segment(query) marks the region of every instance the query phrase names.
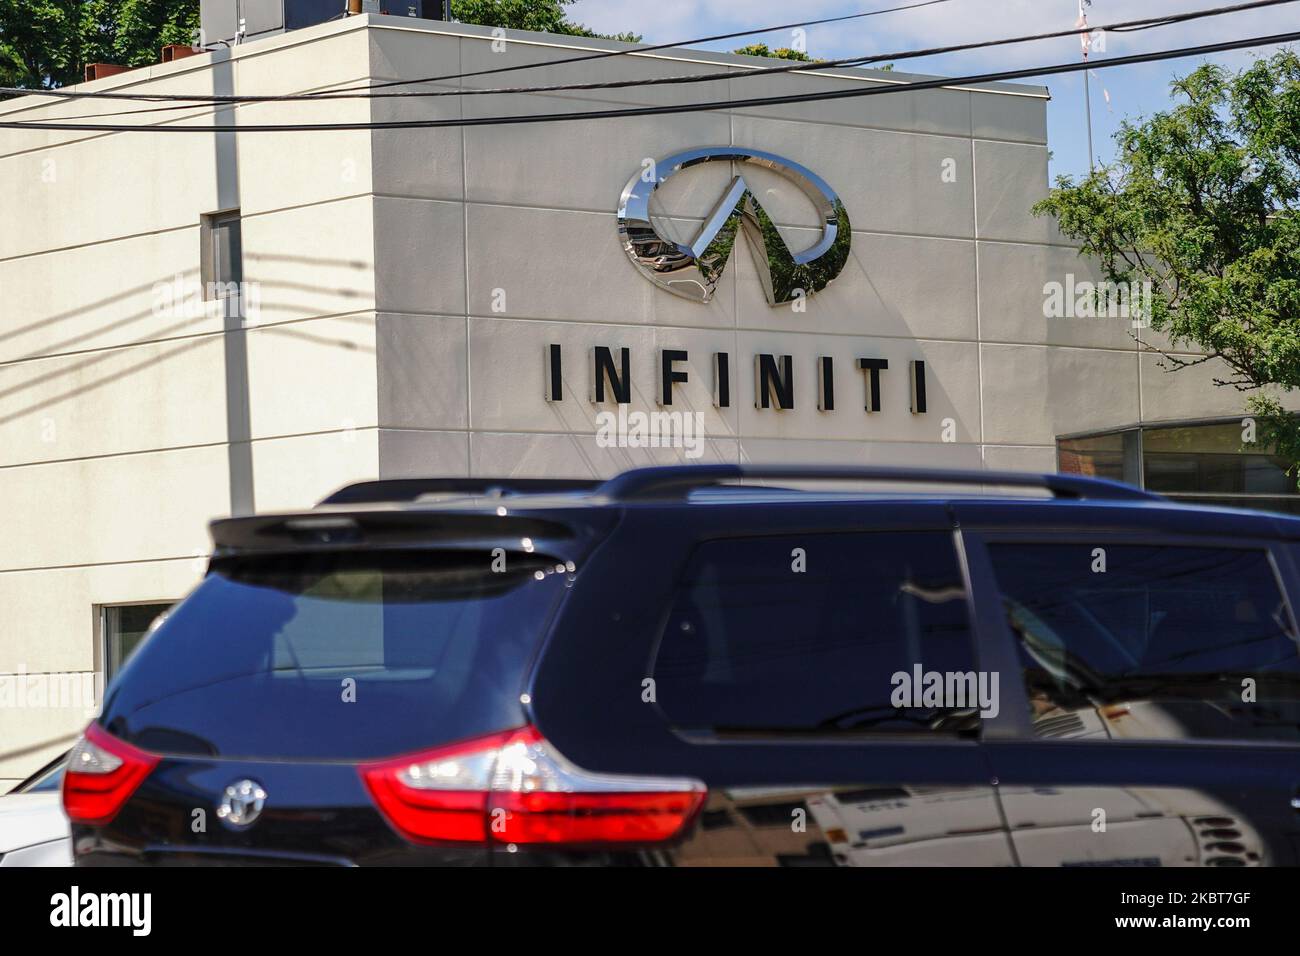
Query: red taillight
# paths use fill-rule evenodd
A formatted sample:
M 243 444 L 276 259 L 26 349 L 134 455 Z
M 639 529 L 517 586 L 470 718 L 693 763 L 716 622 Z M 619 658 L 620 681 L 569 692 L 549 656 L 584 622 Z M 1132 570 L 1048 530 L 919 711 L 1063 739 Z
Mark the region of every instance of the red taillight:
M 68 817 L 75 822 L 102 826 L 110 822 L 132 794 L 158 763 L 159 757 L 140 750 L 110 735 L 96 724 L 92 723 L 70 753 L 62 784 L 63 806 Z
M 506 811 L 497 839 L 505 843 L 528 844 L 654 843 L 672 839 L 683 829 L 683 824 L 693 818 L 703 798 L 703 792 L 686 791 L 669 793 L 510 793 L 493 796 L 492 806 Z
M 424 752 L 360 766 L 359 771 L 377 807 L 400 833 L 414 842 L 481 842 L 487 838 L 487 788 L 497 752 L 513 737 L 513 732 L 503 732 Z
M 707 795 L 703 784 L 695 780 L 588 773 L 570 763 L 531 726 L 428 751 L 361 766 L 359 771 L 378 808 L 401 834 L 413 842 L 577 845 L 661 843 L 679 836 L 694 819 Z

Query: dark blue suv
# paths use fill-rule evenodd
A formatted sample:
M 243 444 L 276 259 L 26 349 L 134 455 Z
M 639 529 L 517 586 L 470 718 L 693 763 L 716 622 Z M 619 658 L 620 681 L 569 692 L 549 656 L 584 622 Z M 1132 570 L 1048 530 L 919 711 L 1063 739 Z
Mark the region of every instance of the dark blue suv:
M 310 512 L 215 521 L 215 552 L 205 580 L 144 643 L 109 688 L 103 712 L 71 756 L 63 790 L 79 865 L 219 863 L 522 865 L 1297 865 L 1300 848 L 1300 659 L 1294 605 L 1300 590 L 1300 520 L 1176 505 L 1126 485 L 1072 476 L 845 468 L 704 466 L 642 469 L 602 482 L 439 479 L 373 482 L 347 487 Z

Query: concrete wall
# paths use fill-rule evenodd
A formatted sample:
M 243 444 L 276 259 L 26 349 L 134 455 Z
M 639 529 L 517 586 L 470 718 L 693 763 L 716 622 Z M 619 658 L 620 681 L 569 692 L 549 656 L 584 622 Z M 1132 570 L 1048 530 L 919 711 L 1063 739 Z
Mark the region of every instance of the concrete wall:
M 277 134 L 117 134 L 5 131 L 0 148 L 0 519 L 0 675 L 90 672 L 96 665 L 95 606 L 179 599 L 203 572 L 207 520 L 233 511 L 302 508 L 349 479 L 420 474 L 605 475 L 635 464 L 683 459 L 681 449 L 599 448 L 584 356 L 593 343 L 632 349 L 633 408 L 653 412 L 658 348 L 688 348 L 692 358 L 677 407 L 704 414 L 707 460 L 874 461 L 1053 470 L 1056 435 L 1144 420 L 1239 411 L 1238 396 L 1205 385 L 1210 369 L 1168 377 L 1140 353 L 1122 320 L 1044 319 L 1042 284 L 1090 269 L 1029 205 L 1047 191 L 1046 101 L 1037 87 L 938 90 L 803 104 L 564 124 Z M 714 301 L 698 305 L 663 292 L 635 271 L 618 243 L 615 213 L 621 189 L 643 162 L 691 147 L 735 144 L 773 152 L 811 167 L 839 192 L 853 223 L 853 255 L 841 276 L 801 312 L 767 306 L 748 252 L 736 251 Z M 303 92 L 364 81 L 439 76 L 545 61 L 617 43 L 512 33 L 502 48 L 485 29 L 366 16 L 109 78 L 87 89 L 258 94 Z M 707 101 L 898 82 L 908 75 L 833 70 L 806 76 L 743 78 L 766 61 L 725 55 L 667 51 L 416 86 L 447 92 L 499 84 L 576 82 L 726 71 L 728 78 L 684 86 L 598 92 L 249 105 L 216 114 L 245 124 L 465 117 Z M 163 307 L 165 286 L 199 280 L 201 217 L 235 207 L 242 211 L 245 280 L 256 286 L 260 308 L 244 322 Z M 88 719 L 84 708 L 0 708 L 0 789 L 55 754 Z M 666 184 L 658 211 L 688 241 L 727 182 L 718 167 Z M 792 412 L 754 409 L 751 357 L 757 350 L 795 356 L 797 406 Z M 794 250 L 812 243 L 812 209 L 782 179 L 745 171 Z M 0 104 L 5 119 L 106 115 L 148 105 L 27 98 Z M 868 416 L 861 410 L 857 355 L 889 358 L 886 409 Z M 707 356 L 717 350 L 732 354 L 734 394 L 730 409 L 713 407 Z M 812 364 L 819 354 L 837 358 L 838 409 L 817 412 Z M 565 346 L 565 400 L 543 400 L 543 346 Z M 906 405 L 906 362 L 928 362 L 930 411 L 912 416 Z M 212 111 L 186 107 L 141 122 L 208 122 Z
M 380 465 L 383 475 L 426 474 L 431 464 L 450 473 L 604 475 L 638 464 L 684 460 L 681 449 L 599 448 L 586 354 L 592 343 L 632 349 L 633 410 L 655 411 L 658 348 L 687 348 L 690 382 L 678 390 L 678 408 L 703 413 L 708 437 L 704 459 L 914 463 L 1054 470 L 1056 435 L 1189 415 L 1239 413 L 1239 395 L 1164 373 L 1138 346 L 1125 319 L 1044 318 L 1044 282 L 1099 277 L 1054 228 L 1028 211 L 1047 191 L 1046 98 L 1042 88 L 996 85 L 711 112 L 541 125 L 512 125 L 375 133 L 373 161 L 380 324 Z M 691 147 L 719 145 L 760 148 L 804 164 L 826 179 L 845 202 L 854 230 L 852 259 L 839 278 L 800 313 L 766 304 L 749 254 L 736 252 L 714 301 L 704 306 L 669 295 L 640 276 L 620 249 L 615 214 L 621 189 L 643 161 Z M 482 96 L 375 105 L 375 117 L 529 114 L 857 88 L 908 79 L 908 74 L 834 70 L 808 76 L 742 77 L 762 59 L 671 51 L 463 79 L 464 88 L 533 82 L 562 83 L 728 71 L 730 78 L 688 85 L 628 90 Z M 599 41 L 507 34 L 504 48 L 487 29 L 381 21 L 371 38 L 375 76 L 405 78 L 511 67 L 611 47 Z M 734 171 L 717 167 L 666 183 L 656 200 L 659 213 L 689 242 Z M 815 242 L 813 210 L 784 180 L 744 170 L 794 250 Z M 756 350 L 794 355 L 798 396 L 794 411 L 755 410 L 751 356 Z M 887 357 L 890 407 L 870 416 L 850 411 L 859 387 L 852 362 L 859 355 Z M 730 351 L 737 393 L 729 410 L 713 407 L 708 359 L 713 351 Z M 840 409 L 817 411 L 813 362 L 818 355 L 836 356 Z M 550 342 L 565 347 L 565 401 L 543 401 L 543 348 Z M 922 416 L 907 413 L 906 361 L 928 362 L 931 408 Z
M 88 672 L 97 666 L 96 604 L 169 602 L 183 596 L 201 576 L 209 548 L 207 520 L 253 504 L 258 510 L 302 507 L 346 481 L 377 474 L 379 449 L 371 148 L 368 133 L 311 134 L 292 140 L 211 135 L 8 132 L 0 138 L 0 402 L 0 608 L 0 676 Z M 159 92 L 295 92 L 369 77 L 370 40 L 359 24 L 338 25 L 130 73 L 85 88 Z M 214 312 L 168 306 L 167 287 L 200 279 L 200 222 L 205 213 L 242 209 L 245 280 L 260 289 L 260 311 L 241 324 Z M 29 689 L 24 706 L 0 708 L 0 791 L 63 749 L 88 719 L 84 708 L 41 706 Z M 31 97 L 0 104 L 5 119 L 102 114 L 146 108 L 149 104 L 78 100 L 53 107 Z M 332 104 L 331 116 L 365 119 L 368 106 Z M 286 107 L 258 106 L 254 118 L 288 115 Z M 155 116 L 155 122 L 206 113 L 193 108 Z

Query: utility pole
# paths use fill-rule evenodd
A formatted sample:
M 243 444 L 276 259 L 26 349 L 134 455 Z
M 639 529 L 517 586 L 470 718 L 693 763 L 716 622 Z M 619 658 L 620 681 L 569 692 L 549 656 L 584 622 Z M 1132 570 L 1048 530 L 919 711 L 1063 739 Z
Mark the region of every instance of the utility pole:
M 1095 157 L 1093 145 L 1089 72 L 1086 68 L 1082 73 L 1084 89 L 1086 129 L 1089 165 L 1090 173 L 1095 171 Z M 1092 0 L 1078 0 L 1078 20 L 1076 25 L 1082 30 L 1080 37 L 1083 58 L 1085 65 L 1088 60 L 1092 39 L 1089 29 L 1085 8 L 1091 5 Z
M 1095 171 L 1095 158 L 1093 144 L 1089 78 L 1086 70 L 1083 74 L 1085 100 L 1085 107 L 1087 134 L 1088 153 L 1090 173 Z

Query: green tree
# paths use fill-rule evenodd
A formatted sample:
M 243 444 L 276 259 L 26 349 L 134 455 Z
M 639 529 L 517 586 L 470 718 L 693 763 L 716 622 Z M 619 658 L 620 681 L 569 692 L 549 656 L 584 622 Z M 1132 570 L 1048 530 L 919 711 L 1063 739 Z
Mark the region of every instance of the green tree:
M 59 86 L 80 81 L 87 63 L 106 62 L 135 66 L 156 62 L 161 46 L 174 43 L 191 44 L 199 25 L 199 0 L 0 0 L 0 85 L 32 88 Z
M 1260 419 L 1259 437 L 1300 474 L 1300 420 L 1284 412 L 1278 397 L 1300 386 L 1300 69 L 1300 57 L 1285 50 L 1234 73 L 1208 63 L 1173 83 L 1174 107 L 1138 122 L 1125 122 L 1116 135 L 1117 159 L 1078 182 L 1063 176 L 1034 212 L 1056 216 L 1063 233 L 1079 242 L 1083 253 L 1096 258 L 1109 281 L 1149 283 L 1153 293 L 1148 324 L 1169 338 L 1171 350 L 1161 350 L 1163 364 L 1171 371 L 1218 360 L 1227 371 L 1214 383 L 1248 394 L 1246 408 Z M 1192 344 L 1205 353 L 1205 358 L 1185 359 L 1169 353 Z
M 0 0 L 0 85 L 33 88 L 60 86 L 80 81 L 87 63 L 104 62 L 138 66 L 156 62 L 162 45 L 192 43 L 199 27 L 199 0 Z M 601 36 L 588 28 L 565 20 L 564 8 L 576 0 L 452 0 L 452 14 L 461 22 L 590 37 Z M 640 43 L 641 36 L 625 32 L 609 38 Z
M 170 44 L 190 45 L 194 43 L 199 29 L 199 0 L 87 0 L 83 3 L 82 32 L 86 62 L 109 62 L 132 66 L 139 66 L 157 62 L 161 48 Z
M 734 50 L 734 53 L 742 55 L 770 57 L 797 61 L 812 62 L 813 58 L 805 52 L 789 48 L 770 49 L 765 43 L 753 43 Z
M 79 44 L 77 27 L 80 4 L 53 0 L 0 0 L 0 85 L 30 88 L 62 84 L 71 74 Z
M 789 48 L 782 48 L 770 49 L 765 43 L 754 43 L 731 51 L 740 55 L 759 56 L 804 62 L 823 62 L 822 60 L 814 58 L 805 52 Z M 871 70 L 892 71 L 895 66 L 891 63 L 877 65 L 870 65 Z
M 639 34 L 625 33 L 606 35 L 597 33 L 582 25 L 569 22 L 565 17 L 564 7 L 577 0 L 452 0 L 451 11 L 453 18 L 464 23 L 513 29 L 588 37 L 599 37 L 634 43 L 642 42 Z

